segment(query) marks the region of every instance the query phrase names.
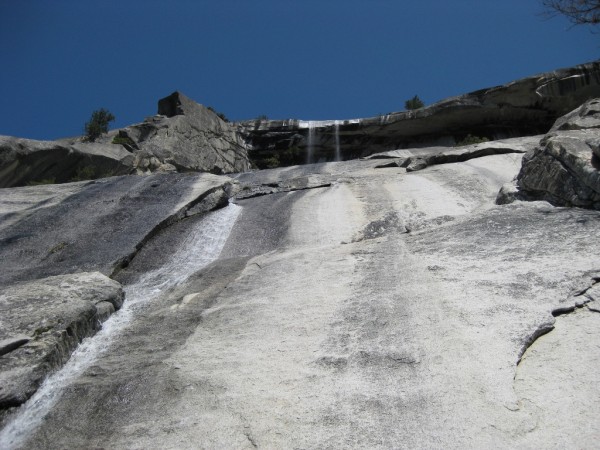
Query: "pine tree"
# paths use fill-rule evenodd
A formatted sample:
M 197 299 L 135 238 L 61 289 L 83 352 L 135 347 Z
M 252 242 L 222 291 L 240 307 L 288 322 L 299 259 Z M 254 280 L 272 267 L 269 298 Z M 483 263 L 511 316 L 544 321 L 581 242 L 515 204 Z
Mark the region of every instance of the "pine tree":
M 115 120 L 115 116 L 109 111 L 103 108 L 93 111 L 91 117 L 89 121 L 85 123 L 85 133 L 89 141 L 93 142 L 102 134 L 108 132 L 108 124 Z
M 405 109 L 408 110 L 413 110 L 421 108 L 425 106 L 423 102 L 421 100 L 416 94 L 412 99 L 406 100 L 405 105 Z

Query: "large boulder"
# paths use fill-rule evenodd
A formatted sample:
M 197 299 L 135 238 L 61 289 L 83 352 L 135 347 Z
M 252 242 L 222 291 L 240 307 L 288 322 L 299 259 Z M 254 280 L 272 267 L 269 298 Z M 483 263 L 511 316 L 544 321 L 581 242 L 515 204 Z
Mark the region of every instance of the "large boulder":
M 513 196 L 524 199 L 546 200 L 556 205 L 600 209 L 600 100 L 596 99 L 587 102 L 572 112 L 557 120 L 556 124 L 535 149 L 527 153 L 523 159 L 522 167 L 517 177 L 517 190 Z
M 0 406 L 0 410 L 19 405 L 29 398 L 38 388 L 46 375 L 64 363 L 81 340 L 96 333 L 102 322 L 123 304 L 123 293 L 120 284 L 97 272 L 56 276 L 33 281 L 14 284 L 3 289 L 0 298 Z
M 7 136 L 0 136 L 0 188 L 40 183 L 62 183 L 76 180 L 128 174 L 133 170 L 133 156 L 124 146 L 107 144 L 75 142 L 69 143 L 23 139 Z
M 223 120 L 213 111 L 197 103 L 177 91 L 169 96 L 160 100 L 158 106 L 158 115 L 149 118 L 144 122 L 119 130 L 119 137 L 134 149 L 136 160 L 134 164 L 139 172 L 154 171 L 159 168 L 172 167 L 178 171 L 200 171 L 220 174 L 246 171 L 251 167 L 247 153 L 247 146 L 233 125 Z

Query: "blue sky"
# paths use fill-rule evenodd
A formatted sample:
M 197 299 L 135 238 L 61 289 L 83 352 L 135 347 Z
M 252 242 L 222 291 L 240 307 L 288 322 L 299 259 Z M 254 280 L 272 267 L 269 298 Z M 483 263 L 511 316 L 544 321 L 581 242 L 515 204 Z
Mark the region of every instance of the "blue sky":
M 455 95 L 512 81 L 522 77 L 595 60 L 600 57 L 600 36 L 583 27 L 573 27 L 562 17 L 543 19 L 541 0 L 164 0 L 100 0 L 0 0 L 0 134 L 39 139 L 50 139 L 81 134 L 85 122 L 95 108 L 106 107 L 118 118 L 112 128 L 138 122 L 155 113 L 158 99 L 178 90 L 200 103 L 214 107 L 235 121 L 265 115 L 271 118 L 295 118 L 307 120 L 344 119 L 370 116 L 403 109 L 405 100 L 417 94 L 427 104 Z

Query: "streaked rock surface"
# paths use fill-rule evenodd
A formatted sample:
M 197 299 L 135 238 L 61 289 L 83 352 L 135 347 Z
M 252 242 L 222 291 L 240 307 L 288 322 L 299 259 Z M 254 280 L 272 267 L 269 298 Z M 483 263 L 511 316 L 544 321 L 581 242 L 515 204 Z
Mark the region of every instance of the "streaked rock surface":
M 101 357 L 63 390 L 61 399 L 37 428 L 27 432 L 22 447 L 200 448 L 478 448 L 551 447 L 559 434 L 576 447 L 593 441 L 600 431 L 595 421 L 570 420 L 580 407 L 555 390 L 563 408 L 552 408 L 533 398 L 534 393 L 557 388 L 553 379 L 532 378 L 518 367 L 525 350 L 535 351 L 538 337 L 568 316 L 554 317 L 552 311 L 569 312 L 584 304 L 592 312 L 598 271 L 600 212 L 575 208 L 556 208 L 545 202 L 520 202 L 499 206 L 493 203 L 499 189 L 519 172 L 522 153 L 483 156 L 408 172 L 402 167 L 375 168 L 383 161 L 376 159 L 311 165 L 239 174 L 236 202 L 242 209 L 218 260 L 150 303 Z M 160 263 L 160 258 L 182 245 L 196 224 L 194 219 L 179 222 L 147 242 L 120 277 L 126 286 Z M 561 351 L 562 365 L 587 364 L 585 371 L 598 371 L 594 356 L 600 337 L 590 327 L 589 346 L 578 347 L 578 355 Z M 581 382 L 576 395 L 594 398 L 595 384 Z
M 123 295 L 119 283 L 107 277 L 124 268 L 149 239 L 171 224 L 226 205 L 233 185 L 231 179 L 209 174 L 159 174 L 148 176 L 113 177 L 95 181 L 3 189 L 0 205 L 0 411 L 20 405 L 38 389 L 45 376 L 62 366 L 83 339 L 96 333 L 100 328 L 100 322 L 107 319 L 122 305 Z
M 0 199 L 0 284 L 83 271 L 98 271 L 108 276 L 129 262 L 145 241 L 162 228 L 185 217 L 210 210 L 227 203 L 231 182 L 230 178 L 207 174 L 156 174 L 148 176 L 123 176 L 85 182 L 3 189 Z

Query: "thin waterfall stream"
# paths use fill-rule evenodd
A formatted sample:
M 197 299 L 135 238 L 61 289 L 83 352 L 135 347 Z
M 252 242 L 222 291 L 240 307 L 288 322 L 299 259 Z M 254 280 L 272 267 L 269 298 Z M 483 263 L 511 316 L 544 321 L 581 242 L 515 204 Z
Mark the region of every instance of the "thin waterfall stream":
M 312 121 L 308 121 L 308 131 L 307 154 L 307 165 L 313 162 L 314 157 L 315 135 L 316 127 L 316 123 Z
M 193 274 L 218 258 L 226 242 L 232 228 L 242 208 L 233 204 L 224 208 L 210 213 L 197 223 L 192 231 L 178 248 L 160 268 L 142 275 L 138 281 L 123 288 L 126 294 L 124 306 L 109 318 L 95 336 L 85 339 L 62 368 L 47 378 L 38 390 L 20 409 L 4 429 L 0 433 L 0 448 L 6 450 L 15 449 L 24 445 L 24 440 L 43 422 L 46 415 L 60 399 L 65 388 L 74 381 L 110 349 L 111 343 L 127 330 L 128 325 L 135 319 L 139 312 L 153 303 L 166 290 L 182 283 Z
M 341 155 L 340 142 L 339 129 L 340 125 L 339 121 L 336 120 L 334 125 L 335 133 L 335 157 L 334 161 L 341 161 Z

